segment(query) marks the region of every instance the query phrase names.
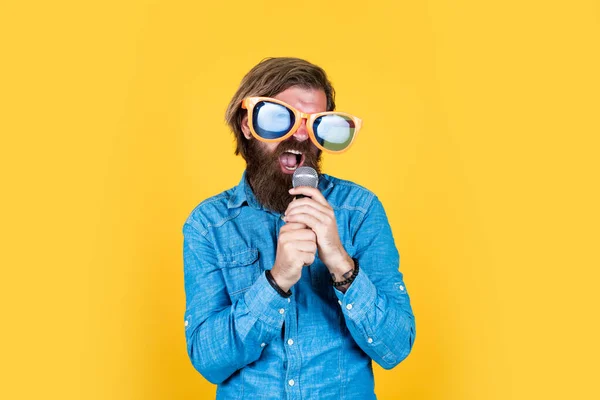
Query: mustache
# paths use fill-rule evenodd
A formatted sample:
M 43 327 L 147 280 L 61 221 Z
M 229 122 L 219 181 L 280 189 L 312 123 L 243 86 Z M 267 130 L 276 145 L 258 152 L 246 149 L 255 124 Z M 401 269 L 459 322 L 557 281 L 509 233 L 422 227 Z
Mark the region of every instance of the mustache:
M 280 143 L 276 150 L 274 156 L 278 157 L 285 152 L 291 150 L 299 151 L 306 155 L 311 151 L 312 142 L 308 139 L 304 141 L 299 142 L 294 139 L 292 140 L 287 140 Z

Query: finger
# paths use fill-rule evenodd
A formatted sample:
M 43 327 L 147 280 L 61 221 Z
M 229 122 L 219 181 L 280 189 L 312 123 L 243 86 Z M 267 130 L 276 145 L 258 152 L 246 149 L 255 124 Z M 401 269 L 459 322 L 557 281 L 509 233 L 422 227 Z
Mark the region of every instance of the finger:
M 328 214 L 324 213 L 317 209 L 309 205 L 303 205 L 305 206 L 296 207 L 288 212 L 284 217 L 284 221 L 288 221 L 288 217 L 294 215 L 303 214 L 307 214 L 314 217 L 320 221 L 326 223 L 331 220 L 333 216 L 331 216 Z
M 313 264 L 315 259 L 315 253 L 302 252 L 303 256 L 302 260 L 304 264 L 304 266 L 308 266 Z
M 306 229 L 306 225 L 302 223 L 294 222 L 296 223 L 287 223 L 283 225 L 280 229 L 280 233 L 293 231 L 301 229 Z
M 301 213 L 292 215 L 285 217 L 286 222 L 298 222 L 303 223 L 313 230 L 317 229 L 321 223 L 321 221 L 311 215 L 304 213 Z
M 289 193 L 293 195 L 303 194 L 303 195 L 311 197 L 314 200 L 325 206 L 329 206 L 329 204 L 320 191 L 316 188 L 305 186 L 298 186 L 300 187 L 293 188 L 289 190 Z
M 326 214 L 333 214 L 333 209 L 329 205 L 325 206 L 318 202 L 308 197 L 300 199 L 290 202 L 285 213 L 287 215 L 289 211 L 302 206 L 310 206 Z
M 285 241 L 311 241 L 316 242 L 316 236 L 315 232 L 310 229 L 304 229 L 286 232 L 280 235 L 280 240 Z M 305 226 L 304 224 L 301 225 Z
M 317 250 L 317 246 L 315 242 L 311 241 L 296 241 L 294 244 L 296 249 L 302 252 L 307 253 L 314 254 Z

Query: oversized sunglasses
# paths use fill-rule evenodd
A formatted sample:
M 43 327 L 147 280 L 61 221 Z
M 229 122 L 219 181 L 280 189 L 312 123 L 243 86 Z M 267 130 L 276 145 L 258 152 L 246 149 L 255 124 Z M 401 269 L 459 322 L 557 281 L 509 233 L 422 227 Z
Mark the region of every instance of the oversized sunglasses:
M 317 148 L 330 153 L 342 153 L 348 149 L 356 137 L 362 125 L 362 120 L 350 114 L 332 111 L 308 114 L 300 111 L 282 101 L 268 97 L 247 97 L 242 102 L 242 108 L 248 109 L 248 125 L 253 136 L 257 139 L 264 142 L 279 142 L 285 140 L 295 133 L 301 123 L 302 119 L 306 119 L 306 126 L 310 138 Z

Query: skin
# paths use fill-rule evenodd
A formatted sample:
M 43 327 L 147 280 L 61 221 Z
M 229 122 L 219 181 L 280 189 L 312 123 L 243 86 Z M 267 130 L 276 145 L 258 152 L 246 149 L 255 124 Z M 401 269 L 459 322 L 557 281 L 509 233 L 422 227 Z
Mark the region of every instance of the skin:
M 271 271 L 273 277 L 277 283 L 284 291 L 288 291 L 301 277 L 303 267 L 311 265 L 314 261 L 317 248 L 321 261 L 325 264 L 335 281 L 342 281 L 350 276 L 354 268 L 353 262 L 345 250 L 340 240 L 334 213 L 332 208 L 318 189 L 307 187 L 299 187 L 290 190 L 290 194 L 295 195 L 302 194 L 308 197 L 292 201 L 285 212 L 284 220 L 286 224 L 280 229 L 277 246 L 276 259 Z M 315 89 L 309 89 L 298 87 L 291 87 L 273 97 L 281 100 L 301 111 L 307 113 L 326 112 L 327 100 L 324 91 Z M 290 139 L 301 141 L 310 140 L 306 126 L 304 119 Z M 257 140 L 251 135 L 246 115 L 242 122 L 242 130 L 247 140 Z M 265 150 L 272 153 L 280 143 L 270 143 L 260 142 L 260 146 Z M 344 292 L 348 289 L 349 285 L 337 287 L 340 291 Z M 312 144 L 311 151 L 318 152 L 318 148 Z

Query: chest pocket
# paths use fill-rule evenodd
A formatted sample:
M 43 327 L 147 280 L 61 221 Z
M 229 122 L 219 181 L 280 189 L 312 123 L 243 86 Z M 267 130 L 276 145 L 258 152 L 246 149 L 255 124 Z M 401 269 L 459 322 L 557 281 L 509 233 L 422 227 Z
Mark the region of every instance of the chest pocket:
M 254 248 L 245 248 L 240 250 L 235 250 L 218 256 L 218 264 L 222 272 L 227 288 L 228 293 L 233 302 L 254 283 L 260 274 L 259 257 L 258 249 Z

